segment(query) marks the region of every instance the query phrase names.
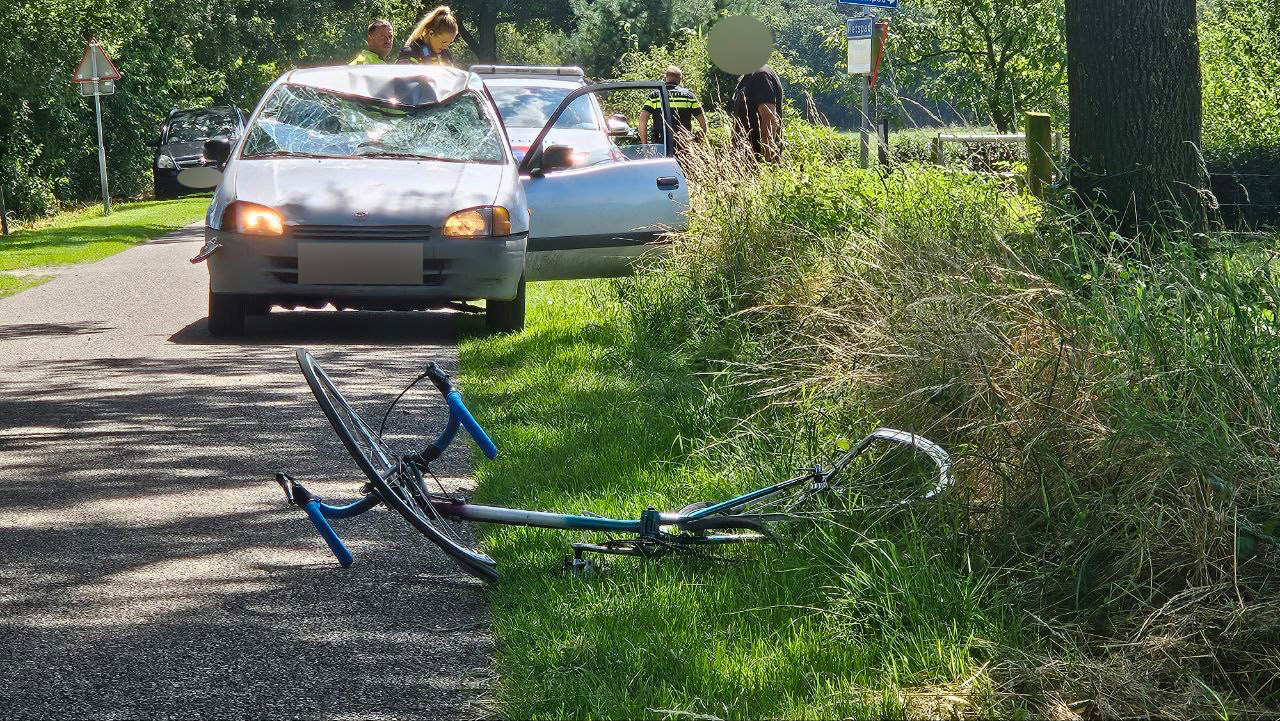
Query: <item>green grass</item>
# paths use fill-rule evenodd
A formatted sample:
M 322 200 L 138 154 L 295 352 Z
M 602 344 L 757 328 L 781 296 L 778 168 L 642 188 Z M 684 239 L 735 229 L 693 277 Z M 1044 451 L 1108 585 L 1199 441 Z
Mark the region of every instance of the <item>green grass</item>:
M 35 224 L 32 228 L 20 230 L 0 240 L 0 271 L 36 267 L 68 265 L 96 261 L 176 229 L 200 219 L 208 205 L 208 197 L 193 197 L 172 201 L 148 201 L 115 205 L 111 216 L 103 216 L 99 206 L 63 215 Z
M 147 201 L 115 205 L 111 216 L 103 216 L 100 206 L 64 213 L 39 221 L 0 239 L 0 271 L 71 265 L 96 261 L 199 220 L 208 205 L 208 197 L 192 197 L 171 201 Z M 52 279 L 53 275 L 16 275 L 0 272 L 0 298 L 15 294 Z
M 0 273 L 0 298 L 9 296 L 51 280 L 53 276 L 43 275 L 16 275 Z
M 680 556 L 651 561 L 611 557 L 603 571 L 582 578 L 560 570 L 570 542 L 599 538 L 586 534 L 497 526 L 484 528 L 482 539 L 504 574 L 492 597 L 500 682 L 497 699 L 504 715 L 512 718 L 761 717 L 816 718 L 934 716 L 965 706 L 985 708 L 989 681 L 980 670 L 982 640 L 1005 642 L 1016 632 L 1016 622 L 979 576 L 962 574 L 955 562 L 912 543 L 910 528 L 898 528 L 893 542 L 838 529 L 787 529 L 787 545 L 731 549 L 724 562 Z M 460 344 L 462 386 L 474 410 L 502 451 L 497 462 L 477 462 L 478 501 L 537 509 L 637 517 L 648 505 L 664 511 L 746 489 L 774 477 L 768 462 L 718 469 L 688 452 L 713 440 L 726 426 L 709 414 L 703 386 L 660 355 L 638 353 L 600 282 L 531 284 L 528 328 L 521 335 L 467 338 Z

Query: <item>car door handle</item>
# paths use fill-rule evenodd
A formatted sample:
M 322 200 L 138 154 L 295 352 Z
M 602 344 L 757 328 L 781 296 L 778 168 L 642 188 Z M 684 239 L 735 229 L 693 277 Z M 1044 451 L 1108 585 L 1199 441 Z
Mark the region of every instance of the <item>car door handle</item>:
M 673 190 L 679 188 L 679 179 L 675 176 L 661 176 L 663 177 L 658 177 L 656 183 L 659 190 Z

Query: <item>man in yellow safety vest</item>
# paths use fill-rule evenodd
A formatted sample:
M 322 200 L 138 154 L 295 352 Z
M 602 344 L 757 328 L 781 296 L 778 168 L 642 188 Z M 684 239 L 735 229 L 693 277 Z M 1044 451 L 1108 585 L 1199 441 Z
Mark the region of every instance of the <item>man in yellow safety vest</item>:
M 368 28 L 366 37 L 367 47 L 358 54 L 350 61 L 349 65 L 378 64 L 386 63 L 385 58 L 393 45 L 393 31 L 391 23 L 385 19 L 378 19 L 371 23 Z

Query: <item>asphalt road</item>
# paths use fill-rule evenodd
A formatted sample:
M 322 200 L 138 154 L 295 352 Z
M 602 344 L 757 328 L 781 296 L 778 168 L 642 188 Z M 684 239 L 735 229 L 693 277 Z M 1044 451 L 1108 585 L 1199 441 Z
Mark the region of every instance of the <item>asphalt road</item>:
M 356 407 L 375 417 L 430 358 L 456 370 L 453 320 L 449 314 L 294 312 L 249 320 L 249 336 L 230 343 L 209 337 L 205 327 L 207 272 L 186 262 L 200 247 L 199 231 L 190 229 L 64 274 L 42 286 L 0 301 L 0 718 L 192 718 L 197 717 L 452 718 L 485 716 L 492 653 L 483 588 L 390 512 L 382 508 L 335 525 L 357 559 L 352 568 L 340 569 L 300 511 L 287 507 L 271 475 L 283 468 L 331 501 L 353 499 L 363 481 L 314 401 L 294 361 L 294 347 L 309 347 Z M 427 383 L 427 390 L 409 395 L 389 426 L 426 434 L 443 424 L 443 402 Z M 437 467 L 448 483 L 466 484 L 469 451 L 457 443 Z

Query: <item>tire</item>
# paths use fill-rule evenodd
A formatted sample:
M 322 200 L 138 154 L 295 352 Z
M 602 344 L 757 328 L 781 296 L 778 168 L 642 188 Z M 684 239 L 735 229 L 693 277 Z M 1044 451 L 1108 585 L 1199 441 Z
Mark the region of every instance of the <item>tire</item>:
M 269 301 L 268 296 L 262 295 L 250 295 L 245 297 L 245 314 L 249 316 L 264 316 L 269 315 L 272 305 Z
M 515 298 L 509 301 L 498 301 L 492 300 L 486 301 L 486 325 L 488 330 L 493 333 L 510 333 L 519 332 L 524 329 L 526 309 L 526 281 L 522 276 L 519 282 Z
M 215 293 L 210 290 L 208 309 L 208 330 L 212 336 L 219 337 L 243 335 L 245 329 L 246 303 L 246 296 L 239 294 L 233 294 Z
M 463 570 L 488 583 L 496 583 L 499 578 L 495 562 L 486 555 L 460 542 L 447 530 L 448 523 L 431 503 L 423 485 L 420 474 L 398 466 L 393 454 L 370 429 L 346 401 L 331 380 L 310 354 L 303 349 L 297 349 L 296 357 L 305 379 L 334 430 L 358 466 L 365 474 L 384 503 L 399 513 L 411 525 L 449 555 Z

